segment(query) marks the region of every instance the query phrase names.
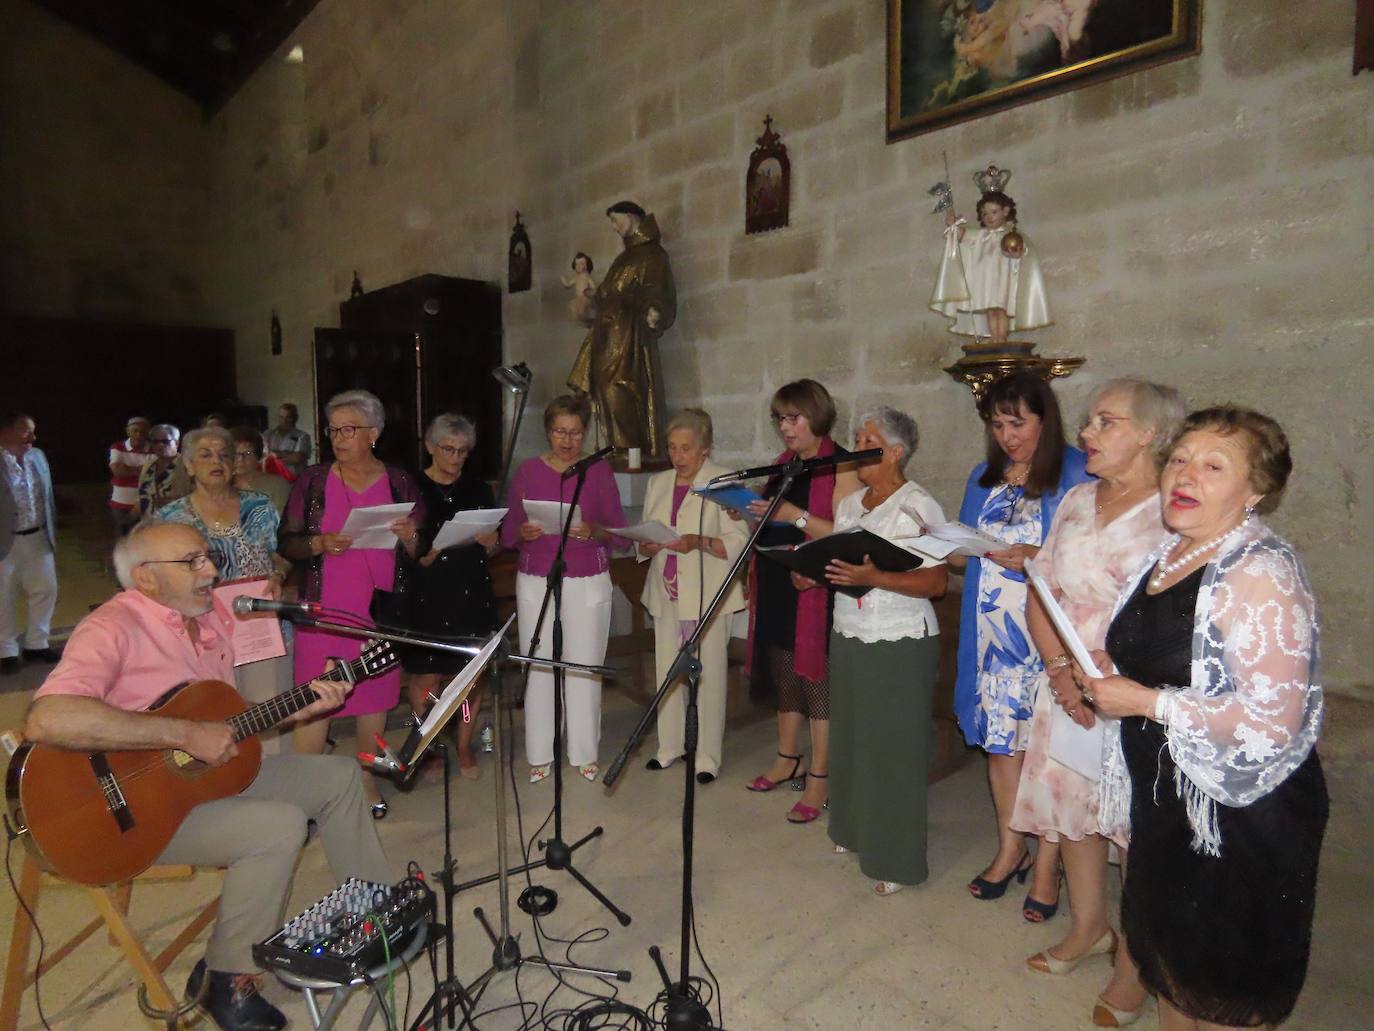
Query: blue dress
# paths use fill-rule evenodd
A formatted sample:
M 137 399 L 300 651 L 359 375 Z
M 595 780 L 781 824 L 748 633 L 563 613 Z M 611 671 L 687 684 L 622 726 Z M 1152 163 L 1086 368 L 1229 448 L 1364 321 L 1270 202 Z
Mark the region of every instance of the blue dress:
M 967 743 L 997 754 L 1013 754 L 1025 749 L 1033 712 L 1034 688 L 1043 667 L 1026 625 L 1025 608 L 1027 585 L 1023 575 L 977 559 L 969 559 L 964 576 L 954 711 Z M 978 527 L 1010 543 L 1042 544 L 1066 490 L 1091 478 L 1085 469 L 1086 456 L 1078 449 L 1066 446 L 1059 485 L 1037 499 L 1026 498 L 1022 489 L 1000 484 L 987 489 L 978 485 L 987 463 L 980 463 L 970 474 L 958 520 Z

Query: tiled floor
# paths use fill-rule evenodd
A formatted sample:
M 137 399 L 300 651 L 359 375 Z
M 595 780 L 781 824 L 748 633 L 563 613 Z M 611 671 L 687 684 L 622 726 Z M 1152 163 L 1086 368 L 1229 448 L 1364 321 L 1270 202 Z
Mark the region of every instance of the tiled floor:
M 1064 917 L 1038 928 L 1020 919 L 1018 893 L 993 904 L 972 901 L 963 886 L 989 857 L 992 818 L 980 761 L 933 787 L 930 804 L 930 881 L 889 899 L 875 897 L 851 857 L 831 855 L 822 825 L 792 826 L 783 819 L 792 794 L 750 795 L 741 783 L 764 767 L 774 748 L 769 721 L 755 721 L 727 733 L 724 779 L 698 792 L 696 921 L 702 950 L 721 983 L 725 1027 L 735 1030 L 1057 1029 L 1087 1026 L 1087 1016 L 1108 967 L 1094 960 L 1062 979 L 1028 972 L 1022 960 L 1063 934 Z M 534 880 L 559 892 L 559 907 L 544 923 L 546 933 L 567 939 L 588 935 L 571 950 L 575 962 L 632 970 L 633 982 L 615 986 L 624 999 L 646 1007 L 660 986 L 645 949 L 657 943 L 677 971 L 681 781 L 677 771 L 650 774 L 634 761 L 614 793 L 572 777 L 566 785 L 565 838 L 578 837 L 600 823 L 607 833 L 577 853 L 577 867 L 634 917 L 623 929 L 565 873 L 536 872 Z M 1322 748 L 1332 794 L 1332 818 L 1323 858 L 1312 962 L 1306 990 L 1290 1026 L 1303 1029 L 1351 1029 L 1374 1024 L 1374 937 L 1368 933 L 1369 857 L 1374 853 L 1374 707 L 1334 700 Z M 130 973 L 99 935 L 41 982 L 45 1009 L 54 1028 L 120 1029 L 155 1026 L 137 1013 Z M 412 858 L 432 872 L 443 854 L 438 784 L 392 796 L 392 814 L 378 827 L 397 866 Z M 456 780 L 454 851 L 463 877 L 477 877 L 495 869 L 495 826 L 490 762 L 479 782 Z M 212 895 L 216 878 L 206 874 L 189 886 L 145 886 L 135 890 L 133 916 L 157 946 L 170 939 L 174 925 Z M 491 951 L 471 909 L 498 910 L 495 885 L 466 892 L 457 899 L 456 943 L 459 974 L 468 981 L 486 969 Z M 548 974 L 528 968 L 496 977 L 481 1003 L 484 1011 L 526 1000 L 538 1008 L 557 985 Z M 51 941 L 72 932 L 88 918 L 78 893 L 59 889 L 45 895 L 38 922 Z M 296 912 L 332 885 L 318 844 L 303 853 L 289 911 Z M 618 694 L 606 693 L 602 760 L 617 752 L 639 713 Z M 530 787 L 520 778 L 518 795 L 527 839 L 550 811 L 551 783 Z M 301 997 L 273 982 L 267 990 L 300 1030 L 309 1026 Z M 581 976 L 553 996 L 545 1011 L 584 1002 L 574 988 L 605 990 L 599 982 Z M 22 719 L 26 694 L 11 691 L 0 698 L 0 728 Z M 526 953 L 537 949 L 531 921 L 512 906 L 513 924 Z M 424 963 L 414 970 L 411 1019 L 432 982 Z M 484 1030 L 516 1028 L 521 1020 L 508 1009 L 479 1019 Z M 0 913 L 0 947 L 7 947 L 14 909 L 7 892 Z M 178 989 L 199 952 L 194 946 L 169 974 Z M 40 1027 L 31 991 L 26 996 L 21 1028 Z M 355 1027 L 364 1003 L 354 999 L 342 1027 Z M 15 679 L 31 689 L 42 677 L 36 668 Z M 569 947 L 546 940 L 548 955 L 562 957 Z M 1153 1011 L 1138 1026 L 1155 1027 Z

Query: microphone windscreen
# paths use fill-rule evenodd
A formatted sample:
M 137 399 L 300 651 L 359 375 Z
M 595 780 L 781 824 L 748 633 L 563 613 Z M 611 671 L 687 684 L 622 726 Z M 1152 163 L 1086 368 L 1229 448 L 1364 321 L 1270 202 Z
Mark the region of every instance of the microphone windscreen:
M 247 595 L 239 595 L 233 600 L 232 607 L 232 611 L 238 615 L 246 615 L 254 612 L 253 603 L 253 598 Z

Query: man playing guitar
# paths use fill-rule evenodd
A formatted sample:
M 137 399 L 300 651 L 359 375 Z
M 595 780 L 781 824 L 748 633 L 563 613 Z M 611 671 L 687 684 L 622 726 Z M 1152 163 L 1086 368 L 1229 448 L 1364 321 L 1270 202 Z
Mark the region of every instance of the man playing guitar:
M 214 604 L 212 591 L 217 575 L 204 538 L 192 527 L 175 524 L 141 524 L 115 546 L 114 563 L 124 590 L 85 618 L 75 629 L 58 665 L 37 692 L 23 732 L 30 742 L 83 751 L 178 749 L 213 767 L 229 762 L 239 751 L 228 723 L 171 718 L 144 711 L 171 688 L 188 681 L 213 680 L 233 682 L 230 615 Z M 207 946 L 188 983 L 188 996 L 198 992 L 207 973 L 210 980 L 203 1006 L 223 1031 L 276 1031 L 286 1025 L 285 1015 L 258 994 L 251 947 L 280 928 L 298 855 L 313 819 L 335 877 L 387 882 L 395 879 L 378 840 L 356 761 L 343 757 L 287 754 L 264 756 L 258 777 L 239 795 L 195 805 L 157 862 L 227 867 L 218 917 Z M 309 686 L 319 697 L 294 718 L 306 720 L 339 708 L 351 687 L 348 682 L 316 680 Z

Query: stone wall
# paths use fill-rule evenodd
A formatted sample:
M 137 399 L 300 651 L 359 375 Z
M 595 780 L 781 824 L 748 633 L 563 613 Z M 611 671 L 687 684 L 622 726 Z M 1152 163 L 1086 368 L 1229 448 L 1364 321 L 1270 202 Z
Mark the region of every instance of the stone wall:
M 206 312 L 202 267 L 208 196 L 207 138 L 198 106 L 112 51 L 25 0 L 0 0 L 0 182 L 6 184 L 0 219 L 0 309 L 48 317 L 132 320 L 167 324 L 204 322 Z
M 679 279 L 681 314 L 662 344 L 671 404 L 703 403 L 718 420 L 717 457 L 727 464 L 764 459 L 776 451 L 765 399 L 782 382 L 806 374 L 827 382 L 847 413 L 871 401 L 893 402 L 918 416 L 925 437 L 911 472 L 952 510 L 982 445 L 969 394 L 940 371 L 959 351 L 927 304 L 941 233 L 926 196 L 947 152 L 962 208 L 973 198 L 969 174 L 992 161 L 1010 168 L 1024 227 L 1042 253 L 1058 323 L 1037 335 L 1042 352 L 1086 354 L 1088 367 L 1058 391 L 1073 421 L 1090 386 L 1112 375 L 1146 375 L 1179 385 L 1195 406 L 1229 399 L 1273 411 L 1290 430 L 1298 468 L 1275 523 L 1304 550 L 1325 610 L 1326 679 L 1336 688 L 1374 698 L 1374 683 L 1355 653 L 1360 630 L 1374 615 L 1360 556 L 1373 551 L 1374 425 L 1365 403 L 1374 384 L 1362 337 L 1374 322 L 1369 241 L 1374 238 L 1374 76 L 1350 77 L 1351 0 L 1312 0 L 1299 15 L 1279 0 L 1207 0 L 1202 55 L 889 146 L 884 143 L 885 0 L 710 0 L 692 5 L 630 0 L 446 0 L 323 0 L 289 42 L 304 47 L 304 63 L 271 60 L 204 130 L 176 132 L 175 182 L 191 184 L 206 166 L 212 201 L 202 254 L 182 266 L 205 290 L 213 319 L 238 331 L 241 393 L 255 402 L 310 401 L 310 329 L 333 324 L 355 268 L 372 288 L 428 271 L 502 281 L 512 212 L 521 210 L 534 244 L 535 290 L 505 298 L 507 355 L 536 369 L 533 411 L 556 391 L 580 341 L 558 280 L 579 248 L 605 269 L 618 248 L 601 212 L 627 195 L 656 212 Z M 743 170 L 766 113 L 789 146 L 793 171 L 792 227 L 766 236 L 743 236 Z M 269 357 L 266 328 L 273 309 L 283 318 L 286 354 Z M 520 444 L 527 454 L 539 444 L 531 421 Z

